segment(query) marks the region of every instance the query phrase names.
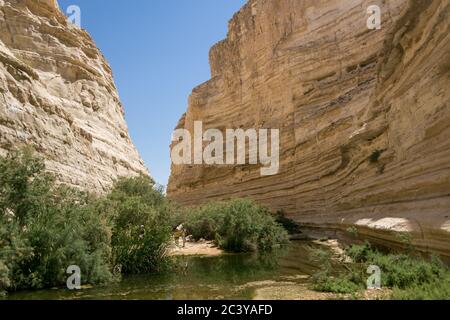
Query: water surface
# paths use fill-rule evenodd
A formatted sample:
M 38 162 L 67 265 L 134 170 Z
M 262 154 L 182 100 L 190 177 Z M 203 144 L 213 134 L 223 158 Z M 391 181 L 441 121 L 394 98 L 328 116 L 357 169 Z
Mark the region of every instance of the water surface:
M 261 256 L 249 254 L 227 254 L 215 257 L 178 257 L 180 266 L 178 271 L 164 274 L 160 274 L 124 277 L 121 282 L 103 287 L 98 287 L 76 291 L 70 291 L 66 289 L 57 289 L 34 291 L 26 291 L 10 294 L 7 299 L 96 299 L 100 300 L 117 299 L 141 299 L 145 300 L 156 299 L 254 299 L 258 289 L 279 284 L 306 284 L 309 276 L 318 268 L 309 261 L 308 247 L 313 244 L 302 241 L 291 243 L 288 247 L 268 255 Z

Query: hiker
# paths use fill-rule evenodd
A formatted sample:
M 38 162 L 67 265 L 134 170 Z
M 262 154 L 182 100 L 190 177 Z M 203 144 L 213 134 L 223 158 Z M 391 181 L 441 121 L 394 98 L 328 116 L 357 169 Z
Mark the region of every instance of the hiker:
M 183 248 L 185 248 L 186 240 L 186 230 L 183 225 L 184 224 L 181 224 L 175 228 L 173 232 L 173 234 L 176 246 L 179 247 L 179 239 L 181 236 L 183 243 Z

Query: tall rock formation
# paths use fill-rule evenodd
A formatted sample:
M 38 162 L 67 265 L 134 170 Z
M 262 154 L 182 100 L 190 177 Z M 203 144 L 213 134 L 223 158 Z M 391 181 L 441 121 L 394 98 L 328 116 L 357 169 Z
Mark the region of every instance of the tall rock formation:
M 306 227 L 343 231 L 354 225 L 362 235 L 381 243 L 402 244 L 394 231 L 409 231 L 413 237 L 413 243 L 417 248 L 450 256 L 450 0 L 370 0 L 251 0 L 230 20 L 228 38 L 214 46 L 210 51 L 211 79 L 193 90 L 187 112 L 180 120 L 178 128 L 192 129 L 194 121 L 203 121 L 204 129 L 247 128 L 280 128 L 280 174 L 261 177 L 259 167 L 250 165 L 230 166 L 173 166 L 168 191 L 169 198 L 186 205 L 197 205 L 207 201 L 240 197 L 249 197 L 276 210 L 282 210 Z M 381 30 L 369 30 L 367 26 L 367 7 L 378 4 L 382 12 Z
M 124 118 L 124 112 L 113 79 L 111 70 L 107 62 L 90 37 L 85 31 L 67 23 L 66 18 L 58 7 L 56 0 L 0 0 L 0 153 L 4 154 L 10 150 L 26 144 L 34 145 L 35 149 L 46 159 L 47 168 L 56 174 L 60 181 L 92 191 L 102 192 L 111 185 L 112 180 L 118 176 L 135 175 L 139 173 L 149 174 L 130 138 Z

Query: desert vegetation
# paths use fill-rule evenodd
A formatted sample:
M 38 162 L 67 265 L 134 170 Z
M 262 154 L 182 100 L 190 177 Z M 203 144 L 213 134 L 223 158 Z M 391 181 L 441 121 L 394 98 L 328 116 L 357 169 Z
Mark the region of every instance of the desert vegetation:
M 296 226 L 281 213 L 274 215 L 266 208 L 249 200 L 237 199 L 224 202 L 212 202 L 198 208 L 181 208 L 168 201 L 161 188 L 156 187 L 152 179 L 144 176 L 118 179 L 107 195 L 97 196 L 57 183 L 54 176 L 46 172 L 43 160 L 35 156 L 31 149 L 25 148 L 0 158 L 0 292 L 63 286 L 67 280 L 66 268 L 71 265 L 78 265 L 83 272 L 82 283 L 100 285 L 120 280 L 122 274 L 142 274 L 157 273 L 176 268 L 167 253 L 173 227 L 183 223 L 189 234 L 196 240 L 204 239 L 214 241 L 217 246 L 228 252 L 256 252 L 265 253 L 288 243 L 288 230 L 292 233 L 298 232 Z M 413 250 L 411 246 L 403 253 L 385 253 L 367 244 L 348 246 L 345 251 L 349 261 L 334 259 L 330 250 L 312 249 L 311 258 L 320 268 L 312 278 L 313 290 L 358 296 L 365 288 L 367 277 L 367 266 L 372 265 L 380 266 L 382 286 L 390 289 L 390 299 L 450 299 L 450 269 L 436 257 L 425 259 Z
M 62 185 L 58 185 L 52 175 L 45 172 L 44 162 L 35 156 L 30 149 L 25 149 L 0 158 L 0 288 L 3 292 L 30 288 L 36 289 L 63 285 L 67 279 L 66 268 L 71 265 L 78 265 L 83 272 L 82 283 L 103 284 L 120 279 L 120 274 L 152 272 L 162 270 L 167 264 L 165 250 L 170 238 L 170 207 L 161 190 L 156 189 L 152 180 L 147 177 L 124 178 L 117 181 L 109 194 L 99 197 Z
M 86 282 L 97 284 L 112 281 L 114 277 L 111 271 L 111 233 L 110 220 L 102 211 L 97 209 L 94 199 L 89 195 L 71 188 L 56 184 L 53 176 L 45 172 L 43 161 L 35 157 L 29 148 L 0 158 L 0 289 L 4 291 L 34 288 L 52 287 L 64 283 L 67 276 L 65 272 L 67 267 L 75 264 L 84 270 L 84 278 Z
M 237 199 L 226 202 L 214 202 L 195 209 L 191 209 L 186 216 L 186 225 L 189 232 L 197 240 L 202 238 L 208 240 L 213 240 L 222 249 L 233 252 L 246 252 L 267 251 L 288 242 L 288 238 L 287 231 L 276 220 L 267 208 L 260 206 L 249 200 Z
M 311 258 L 321 265 L 320 269 L 313 277 L 313 290 L 343 294 L 349 294 L 353 297 L 358 298 L 366 287 L 366 282 L 368 277 L 367 270 L 370 265 L 378 266 L 381 271 L 381 287 L 391 289 L 390 293 L 384 298 L 397 299 L 432 299 L 450 299 L 450 269 L 437 256 L 426 258 L 411 250 L 404 252 L 384 252 L 375 248 L 369 243 L 348 246 L 345 251 L 350 261 L 346 261 L 333 259 L 332 254 L 329 250 L 315 249 L 311 251 Z
M 156 187 L 152 179 L 144 176 L 118 179 L 109 194 L 97 196 L 57 183 L 55 177 L 45 171 L 44 161 L 34 155 L 32 149 L 26 148 L 0 158 L 0 292 L 28 289 L 38 289 L 64 285 L 67 278 L 66 270 L 69 265 L 78 265 L 83 272 L 83 284 L 104 284 L 119 280 L 122 274 L 134 274 L 160 272 L 170 268 L 171 262 L 166 254 L 171 238 L 172 228 L 181 222 L 185 223 L 194 237 L 214 240 L 223 249 L 234 252 L 265 251 L 287 242 L 287 234 L 267 209 L 246 200 L 237 200 L 221 203 L 212 203 L 197 209 L 182 209 L 170 203 L 166 198 L 162 189 Z

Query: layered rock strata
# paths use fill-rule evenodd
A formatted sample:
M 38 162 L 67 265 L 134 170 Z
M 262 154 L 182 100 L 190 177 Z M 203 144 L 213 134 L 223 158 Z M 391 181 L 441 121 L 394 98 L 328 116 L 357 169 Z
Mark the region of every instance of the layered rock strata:
M 168 190 L 169 198 L 186 205 L 197 205 L 212 200 L 247 197 L 266 205 L 275 211 L 280 210 L 308 228 L 346 231 L 350 227 L 361 235 L 389 245 L 403 243 L 405 239 L 395 231 L 408 232 L 416 248 L 450 256 L 450 0 L 415 1 L 403 0 L 381 1 L 341 0 L 251 0 L 230 20 L 228 37 L 213 47 L 210 53 L 211 79 L 193 90 L 187 112 L 176 127 L 192 130 L 194 121 L 203 121 L 204 129 L 215 128 L 280 128 L 280 174 L 262 177 L 258 166 L 250 165 L 229 166 L 173 165 Z M 369 30 L 366 24 L 368 18 L 367 7 L 379 4 L 382 14 L 381 29 Z
M 116 177 L 149 173 L 130 138 L 124 116 L 124 112 L 113 80 L 111 68 L 88 34 L 83 30 L 67 23 L 66 18 L 58 7 L 56 0 L 0 0 L 0 153 L 4 154 L 23 145 L 33 145 L 39 154 L 45 158 L 48 169 L 56 174 L 61 182 L 88 190 L 99 192 L 105 191 Z

